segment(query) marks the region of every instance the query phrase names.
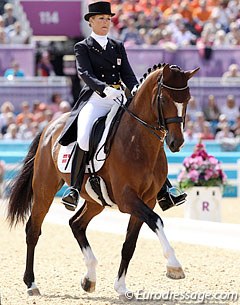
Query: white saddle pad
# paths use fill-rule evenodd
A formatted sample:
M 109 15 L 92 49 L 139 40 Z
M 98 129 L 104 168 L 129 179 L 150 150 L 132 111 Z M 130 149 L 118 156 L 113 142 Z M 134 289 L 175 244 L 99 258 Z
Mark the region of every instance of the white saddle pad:
M 119 108 L 118 104 L 117 104 L 112 107 L 112 108 L 110 112 L 108 113 L 105 124 L 105 128 L 104 132 L 93 159 L 94 167 L 96 172 L 100 170 L 103 165 L 105 161 L 106 155 L 104 152 L 104 148 L 103 146 L 106 140 L 106 138 L 108 134 L 111 123 Z M 58 167 L 61 173 L 71 173 L 72 158 L 69 160 L 72 150 L 74 146 L 75 142 L 74 142 L 66 146 L 61 146 L 60 149 L 58 156 Z M 84 172 L 88 173 L 88 172 L 89 167 L 92 172 L 92 168 L 91 163 L 90 165 L 86 167 L 86 171 Z M 126 98 L 125 97 L 124 103 L 126 102 Z

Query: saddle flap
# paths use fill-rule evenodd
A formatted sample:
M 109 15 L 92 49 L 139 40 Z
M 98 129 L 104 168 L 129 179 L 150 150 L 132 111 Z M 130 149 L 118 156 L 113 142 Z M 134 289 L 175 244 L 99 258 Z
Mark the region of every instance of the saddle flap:
M 110 125 L 109 130 L 106 141 L 104 147 L 104 151 L 107 156 L 109 155 L 111 146 L 115 135 L 122 117 L 122 116 L 125 111 L 126 110 L 121 107 L 120 106 L 116 114 L 113 118 Z M 129 108 L 128 107 L 132 100 L 132 98 L 128 98 L 125 104 L 125 108 Z
M 89 150 L 88 159 L 91 160 L 92 160 L 95 153 L 97 149 L 98 145 L 101 140 L 105 128 L 105 124 L 107 116 L 108 115 L 100 117 L 95 121 L 95 122 L 92 128 L 89 141 Z

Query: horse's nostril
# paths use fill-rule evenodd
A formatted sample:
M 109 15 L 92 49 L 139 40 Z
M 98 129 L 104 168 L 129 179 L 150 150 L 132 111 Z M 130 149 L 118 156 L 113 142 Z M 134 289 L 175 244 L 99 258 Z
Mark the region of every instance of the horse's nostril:
M 175 146 L 174 142 L 173 140 L 170 144 L 170 149 L 173 150 L 174 150 Z
M 176 141 L 172 141 L 169 146 L 169 147 L 172 152 L 176 152 L 179 151 L 181 146 L 180 143 L 179 143 Z

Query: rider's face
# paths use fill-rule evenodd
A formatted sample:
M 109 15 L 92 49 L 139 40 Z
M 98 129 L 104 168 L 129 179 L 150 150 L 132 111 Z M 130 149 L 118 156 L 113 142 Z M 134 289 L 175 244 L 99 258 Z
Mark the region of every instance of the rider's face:
M 110 28 L 111 22 L 111 15 L 94 15 L 96 16 L 92 16 L 89 20 L 89 22 L 91 26 L 94 33 L 98 35 L 104 36 L 108 34 Z

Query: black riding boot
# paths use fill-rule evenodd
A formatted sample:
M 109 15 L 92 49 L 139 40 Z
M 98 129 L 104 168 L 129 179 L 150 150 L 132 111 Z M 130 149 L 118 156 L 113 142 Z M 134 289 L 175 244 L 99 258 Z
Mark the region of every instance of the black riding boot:
M 171 193 L 171 190 L 174 189 L 171 184 L 169 180 L 168 181 L 168 177 L 162 188 L 159 192 L 157 196 L 157 200 L 159 204 L 163 211 L 164 211 L 174 206 L 176 206 L 182 204 L 186 201 L 187 194 L 185 193 L 180 193 L 179 191 L 179 195 L 178 195 Z
M 87 152 L 80 149 L 79 145 L 77 144 L 76 143 L 75 147 L 71 170 L 71 183 L 70 192 L 66 195 L 62 197 L 62 202 L 68 210 L 74 211 L 76 208 L 78 204 L 79 198 L 79 192 L 80 192 L 84 176 L 86 163 L 87 159 Z

